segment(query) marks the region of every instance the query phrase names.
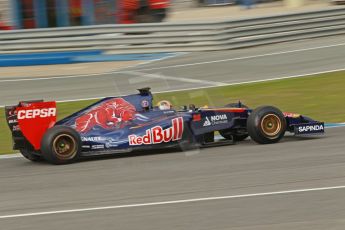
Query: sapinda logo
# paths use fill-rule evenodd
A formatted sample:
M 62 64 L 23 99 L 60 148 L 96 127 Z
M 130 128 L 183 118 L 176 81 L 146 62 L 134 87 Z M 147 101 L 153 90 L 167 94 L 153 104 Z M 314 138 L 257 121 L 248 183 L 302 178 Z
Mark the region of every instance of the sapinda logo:
M 133 135 L 128 136 L 129 144 L 130 145 L 141 145 L 158 144 L 163 142 L 168 143 L 166 142 L 176 141 L 182 139 L 182 136 L 184 128 L 183 123 L 183 117 L 179 117 L 172 120 L 172 126 L 168 128 L 164 129 L 160 126 L 156 126 L 150 129 L 146 130 L 145 135 L 141 136 Z
M 56 108 L 45 108 L 41 109 L 32 109 L 22 110 L 18 110 L 17 115 L 17 119 L 19 120 L 28 119 L 41 118 L 52 117 L 56 116 Z
M 298 130 L 300 133 L 307 132 L 322 131 L 324 131 L 324 126 L 322 125 L 310 125 L 306 126 L 300 126 L 298 129 Z

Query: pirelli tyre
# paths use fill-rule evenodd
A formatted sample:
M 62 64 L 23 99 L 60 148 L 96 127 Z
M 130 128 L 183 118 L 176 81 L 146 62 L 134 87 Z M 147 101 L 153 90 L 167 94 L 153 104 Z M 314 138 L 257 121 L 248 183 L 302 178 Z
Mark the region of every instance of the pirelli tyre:
M 228 140 L 238 141 L 242 141 L 246 139 L 248 136 L 248 134 L 234 134 L 230 131 L 232 130 L 220 130 L 219 133 L 222 137 Z M 227 108 L 247 108 L 249 107 L 245 105 L 239 102 L 240 103 L 230 103 L 224 106 Z
M 22 155 L 27 159 L 34 162 L 37 162 L 42 160 L 41 156 L 37 153 L 32 150 L 25 149 L 21 149 L 19 150 Z
M 247 130 L 250 137 L 256 142 L 260 144 L 269 144 L 278 142 L 284 136 L 286 129 L 286 121 L 284 116 L 282 112 L 278 109 L 272 106 L 261 106 L 252 111 L 247 120 Z
M 81 141 L 79 133 L 72 128 L 67 126 L 54 126 L 48 130 L 44 135 L 41 142 L 41 149 L 42 155 L 49 163 L 56 164 L 66 164 L 74 162 L 80 157 L 81 145 Z

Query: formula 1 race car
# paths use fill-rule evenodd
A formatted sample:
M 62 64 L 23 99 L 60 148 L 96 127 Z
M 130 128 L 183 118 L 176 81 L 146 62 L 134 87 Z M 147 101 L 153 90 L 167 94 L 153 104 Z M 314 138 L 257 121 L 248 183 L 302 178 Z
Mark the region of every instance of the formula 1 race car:
M 56 103 L 52 102 L 35 101 L 21 102 L 16 106 L 9 106 L 5 108 L 7 122 L 11 130 L 14 144 L 13 148 L 20 151 L 24 157 L 35 162 L 42 159 L 54 164 L 62 164 L 74 162 L 81 157 L 128 152 L 135 150 L 148 150 L 174 147 L 184 149 L 213 146 L 228 143 L 233 143 L 244 140 L 249 136 L 256 142 L 260 144 L 276 143 L 283 137 L 286 131 L 299 135 L 320 134 L 324 133 L 324 124 L 302 115 L 290 113 L 283 113 L 277 108 L 270 106 L 262 106 L 252 110 L 240 102 L 227 105 L 221 108 L 211 108 L 205 107 L 197 108 L 193 105 L 185 106 L 179 111 L 174 110 L 168 101 L 161 101 L 158 107 L 153 105 L 153 97 L 149 88 L 139 89 L 139 94 L 117 97 L 111 97 L 105 98 L 57 122 L 56 121 L 57 114 Z M 223 142 L 216 140 L 215 135 L 217 131 L 224 138 Z

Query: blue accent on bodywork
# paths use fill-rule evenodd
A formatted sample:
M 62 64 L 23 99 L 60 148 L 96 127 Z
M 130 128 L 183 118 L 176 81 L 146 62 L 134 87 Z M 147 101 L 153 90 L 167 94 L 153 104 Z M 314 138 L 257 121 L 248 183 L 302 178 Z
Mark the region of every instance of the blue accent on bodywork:
M 82 142 L 82 153 L 86 155 L 93 155 L 108 154 L 131 151 L 137 149 L 160 149 L 164 147 L 175 147 L 182 142 L 189 144 L 206 145 L 211 142 L 206 137 L 211 133 L 216 131 L 225 130 L 233 134 L 245 132 L 247 127 L 247 120 L 250 113 L 251 109 L 235 110 L 228 108 L 201 108 L 185 109 L 181 111 L 171 110 L 161 110 L 153 105 L 153 97 L 148 88 L 145 89 L 141 89 L 139 94 L 117 97 L 111 97 L 105 98 L 57 122 L 56 125 L 65 125 L 74 128 L 79 132 Z M 316 125 L 317 122 L 308 117 L 300 116 L 286 116 L 287 126 L 287 131 L 294 132 L 294 127 L 304 125 L 309 126 Z M 131 113 L 130 119 L 124 119 L 123 113 Z M 170 138 L 177 133 L 181 134 L 179 139 Z M 144 143 L 144 139 L 152 138 Z M 159 138 L 165 141 L 157 141 Z M 152 141 L 154 137 L 158 139 Z
M 65 125 L 76 129 L 76 122 L 78 118 L 100 107 L 105 103 L 114 99 L 119 98 L 123 99 L 135 107 L 137 112 L 135 116 L 132 120 L 126 122 L 122 122 L 106 129 L 97 124 L 90 130 L 86 132 L 80 133 L 82 141 L 83 152 L 98 151 L 123 151 L 135 148 L 152 147 L 152 145 L 129 146 L 129 135 L 134 134 L 138 136 L 142 136 L 146 134 L 147 131 L 154 127 L 160 127 L 164 130 L 168 128 L 172 127 L 172 119 L 179 117 L 182 117 L 184 122 L 189 122 L 191 118 L 191 113 L 181 113 L 174 110 L 165 110 L 163 111 L 153 107 L 152 102 L 153 98 L 151 93 L 145 94 L 147 95 L 140 94 L 118 97 L 109 97 L 101 100 L 93 104 L 82 110 L 77 112 L 66 118 L 56 123 L 56 125 Z M 149 110 L 142 107 L 141 102 L 146 99 L 149 103 Z M 174 143 L 167 143 L 155 144 L 156 147 L 162 144 L 176 144 L 176 140 Z
M 152 148 L 160 148 L 163 146 L 175 146 L 181 141 L 189 141 L 190 138 L 199 142 L 203 142 L 202 135 L 213 131 L 234 128 L 244 128 L 236 121 L 239 119 L 246 119 L 248 115 L 248 110 L 240 112 L 204 110 L 203 109 L 178 111 L 174 110 L 162 110 L 152 105 L 153 98 L 150 92 L 145 91 L 142 93 L 120 97 L 111 97 L 105 98 L 71 115 L 56 123 L 56 125 L 64 125 L 69 126 L 78 130 L 82 140 L 83 152 L 88 154 L 94 152 L 105 153 L 129 151 L 133 149 Z M 130 145 L 129 140 L 132 135 L 141 138 L 148 135 L 154 135 L 152 129 L 157 128 L 167 132 L 171 131 L 177 133 L 181 128 L 172 128 L 174 125 L 173 120 L 177 120 L 182 118 L 182 129 L 183 133 L 187 133 L 186 136 L 182 135 L 182 139 L 178 139 L 170 141 L 148 144 Z M 112 122 L 112 117 L 103 120 L 99 118 L 109 115 L 108 111 L 115 115 L 113 108 L 115 102 L 116 106 L 121 105 L 116 102 L 123 100 L 136 108 L 135 114 L 132 120 L 116 122 Z M 210 126 L 204 126 L 204 121 L 207 117 L 212 120 L 215 116 L 223 116 L 221 120 L 214 120 L 216 123 Z M 142 107 L 143 101 L 147 101 L 149 106 L 145 108 Z M 200 116 L 201 119 L 193 121 L 194 115 Z
M 57 125 L 68 125 L 70 126 L 74 124 L 76 118 L 90 110 L 98 105 L 103 103 L 104 102 L 117 97 L 107 97 L 90 105 L 83 109 L 69 116 L 58 122 L 57 121 Z M 138 94 L 135 95 L 124 96 L 120 98 L 122 98 L 130 103 L 135 106 L 135 107 L 138 112 L 142 112 L 144 110 L 141 106 L 141 100 L 146 100 L 151 104 L 148 106 L 153 107 L 152 103 L 153 99 L 152 94 L 147 95 L 143 96 Z
M 197 135 L 201 135 L 205 133 L 213 132 L 216 128 L 216 130 L 220 130 L 232 128 L 237 125 L 237 122 L 242 119 L 247 119 L 249 110 L 245 110 L 244 112 L 235 112 L 237 113 L 231 112 L 220 111 L 206 110 L 202 110 L 202 109 L 197 112 L 199 113 L 201 117 L 201 121 L 192 121 L 191 124 L 192 131 Z M 224 116 L 225 114 L 226 118 L 215 121 L 213 121 L 213 124 L 207 124 L 204 122 L 212 122 L 212 117 L 221 116 L 223 115 Z

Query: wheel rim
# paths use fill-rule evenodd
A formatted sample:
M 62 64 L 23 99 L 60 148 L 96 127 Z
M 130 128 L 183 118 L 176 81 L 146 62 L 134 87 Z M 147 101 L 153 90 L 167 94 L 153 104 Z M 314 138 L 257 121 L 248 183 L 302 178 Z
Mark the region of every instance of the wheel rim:
M 59 159 L 66 160 L 73 159 L 77 153 L 77 147 L 75 139 L 70 135 L 66 134 L 60 134 L 62 135 L 58 135 L 54 140 L 53 145 L 53 149 L 56 155 Z
M 271 138 L 276 136 L 280 132 L 282 127 L 282 123 L 280 119 L 277 115 L 273 114 L 266 114 L 261 121 L 261 129 L 265 135 Z

